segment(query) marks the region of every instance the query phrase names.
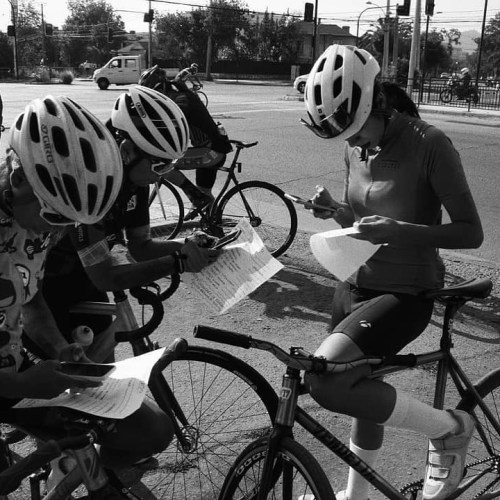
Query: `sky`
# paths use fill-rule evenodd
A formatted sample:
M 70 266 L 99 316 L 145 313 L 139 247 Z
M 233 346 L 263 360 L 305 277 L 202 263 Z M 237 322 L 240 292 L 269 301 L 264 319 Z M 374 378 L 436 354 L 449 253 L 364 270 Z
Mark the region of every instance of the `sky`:
M 358 18 L 360 35 L 369 28 L 371 24 L 386 12 L 388 4 L 393 13 L 397 2 L 402 4 L 403 0 L 381 0 L 367 3 L 366 0 L 309 0 L 312 4 L 317 1 L 319 22 L 336 24 L 340 26 L 350 26 L 351 33 L 356 34 Z M 430 20 L 429 29 L 457 28 L 462 31 L 473 30 L 481 31 L 485 3 L 487 6 L 486 22 L 500 11 L 500 0 L 435 0 L 435 14 Z M 176 12 L 190 10 L 196 6 L 205 6 L 209 4 L 209 0 L 120 0 L 107 0 L 121 16 L 127 31 L 147 31 L 147 23 L 143 23 L 143 16 L 151 4 L 152 8 L 161 12 Z M 262 12 L 288 13 L 303 16 L 305 0 L 246 0 L 246 4 L 251 11 Z M 61 27 L 68 13 L 65 0 L 36 0 L 33 4 L 43 6 L 45 21 Z M 0 30 L 6 33 L 6 28 L 10 21 L 10 0 L 0 0 Z M 411 0 L 410 13 L 413 17 L 417 0 Z M 426 0 L 421 0 L 422 10 Z M 370 8 L 361 14 L 366 7 Z

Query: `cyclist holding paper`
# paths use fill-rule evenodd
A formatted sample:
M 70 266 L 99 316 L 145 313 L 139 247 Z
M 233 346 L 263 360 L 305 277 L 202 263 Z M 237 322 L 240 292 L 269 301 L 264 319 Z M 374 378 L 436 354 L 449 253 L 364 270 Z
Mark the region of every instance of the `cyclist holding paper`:
M 314 216 L 333 219 L 343 227 L 357 226 L 356 238 L 383 245 L 373 256 L 344 282 L 338 284 L 334 297 L 330 333 L 315 353 L 332 360 L 343 361 L 370 354 L 383 356 L 396 353 L 422 333 L 431 318 L 433 302 L 421 296 L 421 292 L 443 286 L 444 268 L 438 253 L 439 248 L 478 248 L 484 239 L 481 224 L 457 151 L 443 132 L 419 119 L 414 103 L 399 88 L 378 82 L 379 65 L 367 51 L 351 46 L 331 45 L 317 60 L 307 80 L 305 98 L 310 123 L 302 122 L 319 137 L 347 141 L 345 150 L 346 180 L 341 207 L 331 211 L 314 211 Z M 321 376 L 311 375 L 307 379 L 311 395 L 325 408 L 352 416 L 351 449 L 370 465 L 374 464 L 382 443 L 384 425 L 416 431 L 427 436 L 430 441 L 423 499 L 436 500 L 450 496 L 462 478 L 464 457 L 474 426 L 472 418 L 466 412 L 437 410 L 380 380 L 368 379 L 370 367 L 361 367 L 342 374 Z M 353 500 L 367 500 L 369 495 L 367 482 L 351 469 L 346 488 L 337 498 Z M 327 190 L 319 189 L 311 201 L 321 205 L 334 206 Z M 450 222 L 441 223 L 442 207 L 448 212 Z

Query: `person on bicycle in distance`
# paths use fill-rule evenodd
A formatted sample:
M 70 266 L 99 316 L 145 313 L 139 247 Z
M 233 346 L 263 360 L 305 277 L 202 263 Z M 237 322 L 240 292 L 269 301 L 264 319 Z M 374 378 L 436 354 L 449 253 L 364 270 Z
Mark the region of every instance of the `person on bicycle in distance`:
M 460 75 L 457 82 L 457 96 L 459 99 L 463 99 L 466 97 L 468 89 L 469 89 L 472 78 L 469 71 L 469 68 L 465 67 L 461 69 Z
M 78 380 L 59 371 L 59 361 L 86 361 L 81 345 L 68 342 L 60 333 L 40 291 L 47 250 L 61 228 L 84 224 L 96 224 L 115 202 L 121 185 L 122 173 L 120 152 L 112 136 L 103 124 L 87 110 L 69 98 L 48 96 L 31 101 L 12 124 L 9 140 L 10 149 L 0 167 L 0 236 L 1 240 L 0 265 L 1 274 L 0 283 L 0 409 L 6 410 L 24 398 L 50 399 L 73 387 L 91 387 L 99 384 Z M 105 465 L 114 468 L 160 451 L 166 447 L 172 438 L 172 425 L 156 404 L 145 402 L 137 412 L 117 423 L 117 432 L 107 435 L 101 443 L 101 456 Z M 14 423 L 61 430 L 54 414 L 58 409 L 40 408 L 8 411 Z M 22 343 L 22 330 L 43 347 L 48 359 L 35 365 L 30 362 Z
M 217 251 L 199 247 L 212 237 L 206 236 L 201 238 L 197 235 L 180 240 L 161 240 L 151 238 L 148 200 L 149 194 L 149 185 L 158 180 L 162 170 L 170 167 L 168 163 L 183 156 L 187 146 L 187 124 L 184 116 L 175 103 L 162 94 L 146 87 L 132 86 L 127 93 L 120 94 L 114 105 L 108 125 L 118 143 L 123 162 L 124 178 L 117 200 L 107 215 L 98 223 L 68 228 L 67 235 L 49 252 L 43 289 L 45 298 L 65 335 L 69 336 L 72 329 L 83 321 L 89 321 L 88 315 L 80 317 L 70 314 L 69 310 L 72 305 L 85 300 L 107 301 L 107 291 L 118 291 L 149 284 L 168 275 L 185 271 L 198 273 L 217 257 Z M 94 330 L 95 342 L 87 351 L 87 356 L 95 361 L 109 360 L 106 355 L 113 356 L 114 338 L 105 329 L 109 324 L 98 317 L 86 324 Z M 127 249 L 133 260 L 126 258 L 124 251 L 120 253 L 118 244 Z M 155 172 L 155 162 L 160 171 Z
M 464 172 L 459 155 L 449 139 L 442 131 L 418 118 L 414 104 L 409 97 L 394 96 L 391 88 L 378 82 L 379 65 L 369 52 L 352 46 L 331 45 L 317 60 L 306 82 L 305 101 L 310 123 L 302 122 L 319 137 L 346 141 L 345 152 L 346 177 L 342 206 L 335 211 L 314 211 L 315 216 L 323 219 L 332 218 L 343 227 L 356 226 L 359 231 L 355 238 L 383 245 L 372 257 L 345 281 L 337 285 L 333 301 L 330 333 L 315 353 L 330 360 L 344 361 L 368 355 L 386 356 L 396 353 L 423 333 L 431 317 L 434 302 L 421 296 L 422 292 L 443 286 L 444 268 L 437 249 L 478 248 L 483 240 L 482 226 Z M 473 418 L 463 411 L 435 409 L 379 379 L 368 379 L 371 369 L 366 365 L 341 374 L 307 375 L 306 381 L 312 397 L 327 409 L 352 416 L 351 449 L 370 465 L 374 464 L 381 445 L 385 426 L 412 430 L 426 435 L 430 439 L 423 496 L 427 500 L 443 499 L 453 492 L 462 478 L 465 454 L 474 428 Z M 351 469 L 346 488 L 337 498 L 352 500 L 367 500 L 369 483 Z M 328 190 L 319 189 L 311 201 L 322 205 L 334 206 Z M 442 207 L 448 212 L 450 222 L 441 222 Z
M 182 161 L 177 164 L 176 171 L 168 174 L 167 179 L 183 189 L 182 181 L 187 178 L 178 170 L 187 170 L 196 169 L 195 179 L 196 189 L 204 195 L 203 202 L 207 201 L 211 203 L 214 198 L 212 191 L 217 175 L 217 171 L 225 162 L 227 153 L 233 151 L 227 135 L 222 132 L 221 128 L 214 120 L 206 107 L 201 101 L 197 94 L 191 91 L 182 79 L 168 80 L 163 70 L 156 65 L 143 73 L 140 78 L 139 83 L 150 88 L 160 91 L 175 102 L 181 109 L 186 117 L 189 126 L 190 146 Z M 183 220 L 187 221 L 194 219 L 199 215 L 199 205 L 191 200 L 193 204 Z
M 197 75 L 199 67 L 197 63 L 192 63 L 190 66 L 183 69 L 179 72 L 177 74 L 174 78 L 174 82 L 182 82 L 186 83 L 188 81 L 192 81 L 193 87 L 202 88 L 203 86 Z

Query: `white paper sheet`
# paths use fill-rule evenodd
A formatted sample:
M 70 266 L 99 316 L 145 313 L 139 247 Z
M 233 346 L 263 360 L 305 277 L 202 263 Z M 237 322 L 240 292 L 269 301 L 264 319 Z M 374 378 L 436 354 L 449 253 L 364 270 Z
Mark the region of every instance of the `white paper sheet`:
M 150 374 L 153 367 L 166 349 L 162 348 L 155 351 L 114 363 L 116 369 L 109 377 L 104 380 L 102 386 L 95 388 L 87 388 L 78 393 L 71 393 L 67 391 L 55 398 L 49 400 L 39 399 L 24 399 L 15 406 L 15 408 L 28 408 L 61 406 L 76 409 L 93 415 L 116 419 L 122 419 L 134 412 L 140 407 L 145 395 Z
M 330 272 L 338 279 L 343 281 L 353 274 L 362 265 L 370 258 L 374 255 L 381 245 L 375 245 L 369 242 L 349 237 L 349 235 L 359 232 L 356 227 L 349 227 L 315 234 L 311 236 L 310 241 L 311 250 L 314 256 L 321 265 Z
M 184 283 L 206 303 L 216 314 L 222 314 L 269 279 L 284 266 L 268 252 L 259 236 L 253 229 L 247 220 L 242 220 L 237 227 L 241 229 L 241 233 L 237 240 L 223 248 L 216 262 L 208 266 L 199 273 L 184 273 L 182 278 Z

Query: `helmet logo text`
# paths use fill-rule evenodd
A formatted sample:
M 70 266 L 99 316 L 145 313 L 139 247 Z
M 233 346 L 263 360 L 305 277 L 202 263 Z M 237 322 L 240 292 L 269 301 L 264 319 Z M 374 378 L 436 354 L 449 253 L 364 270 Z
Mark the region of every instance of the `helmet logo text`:
M 48 127 L 42 123 L 41 127 L 42 135 L 42 139 L 46 161 L 53 164 L 53 160 L 52 149 L 49 134 Z

